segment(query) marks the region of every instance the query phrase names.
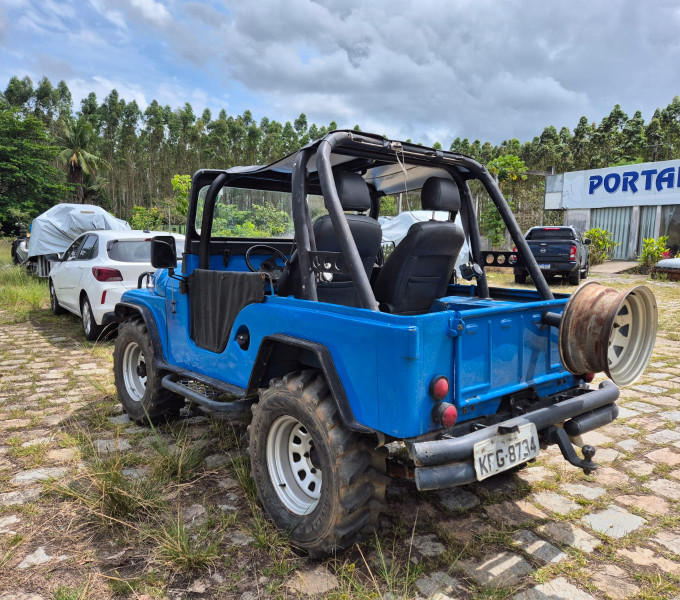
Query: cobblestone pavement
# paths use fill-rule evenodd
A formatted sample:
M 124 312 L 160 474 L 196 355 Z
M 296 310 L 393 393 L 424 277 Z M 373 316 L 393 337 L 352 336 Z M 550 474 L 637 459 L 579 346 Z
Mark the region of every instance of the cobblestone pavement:
M 127 456 L 126 477 L 144 478 L 151 431 L 132 425 L 115 403 L 111 363 L 112 341 L 92 345 L 83 343 L 69 316 L 2 326 L 0 336 L 0 600 L 131 597 L 206 598 L 308 597 L 355 598 L 351 569 L 374 565 L 364 580 L 378 579 L 383 597 L 460 598 L 569 599 L 680 598 L 680 348 L 680 343 L 660 336 L 650 368 L 640 382 L 622 392 L 620 417 L 615 423 L 583 437 L 596 447 L 600 470 L 591 477 L 567 465 L 553 446 L 526 469 L 456 490 L 419 494 L 409 482 L 397 481 L 388 488 L 388 507 L 380 535 L 382 546 L 374 541 L 333 561 L 319 563 L 296 557 L 289 560 L 290 570 L 277 571 L 256 544 L 258 523 L 235 515 L 248 513 L 247 493 L 236 483 L 231 459 L 215 450 L 214 427 L 203 417 L 187 418 L 189 438 L 202 438 L 210 449 L 199 482 L 185 486 L 179 497 L 185 522 L 206 522 L 226 529 L 225 559 L 203 573 L 170 576 L 138 553 L 123 531 L 96 525 L 55 490 L 54 482 L 65 481 L 86 467 L 92 456 Z M 384 591 L 392 585 L 387 569 L 377 570 L 375 557 L 396 543 L 406 549 L 404 565 L 415 574 L 389 597 Z M 136 583 L 129 590 L 113 584 L 122 579 Z

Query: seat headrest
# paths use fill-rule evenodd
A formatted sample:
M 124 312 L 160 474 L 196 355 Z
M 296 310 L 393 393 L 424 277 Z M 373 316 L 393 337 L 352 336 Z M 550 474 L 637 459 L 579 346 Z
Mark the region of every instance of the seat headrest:
M 335 184 L 342 208 L 347 211 L 366 211 L 371 209 L 371 202 L 369 188 L 363 179 L 359 174 L 347 171 L 337 171 L 334 175 Z
M 440 177 L 430 177 L 425 182 L 421 191 L 421 204 L 423 210 L 458 212 L 461 206 L 459 191 L 457 186 L 452 180 Z

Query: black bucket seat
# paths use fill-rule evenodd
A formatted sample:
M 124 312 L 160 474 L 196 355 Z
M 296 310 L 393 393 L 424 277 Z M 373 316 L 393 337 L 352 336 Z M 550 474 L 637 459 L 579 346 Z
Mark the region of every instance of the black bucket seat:
M 426 180 L 421 192 L 422 210 L 449 211 L 449 221 L 429 220 L 415 223 L 410 227 L 406 236 L 392 252 L 381 269 L 374 286 L 375 295 L 382 311 L 405 315 L 419 314 L 427 312 L 435 299 L 444 296 L 455 266 L 455 262 L 464 242 L 464 231 L 453 223 L 460 208 L 460 197 L 458 187 L 452 180 L 440 177 L 432 177 Z

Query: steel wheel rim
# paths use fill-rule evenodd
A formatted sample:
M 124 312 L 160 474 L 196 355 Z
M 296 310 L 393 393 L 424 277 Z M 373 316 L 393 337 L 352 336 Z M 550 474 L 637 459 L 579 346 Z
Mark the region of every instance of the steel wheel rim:
M 125 348 L 122 360 L 122 372 L 124 385 L 129 397 L 136 402 L 141 402 L 144 396 L 146 389 L 147 380 L 145 359 L 140 346 L 134 342 L 129 342 Z
M 306 515 L 314 511 L 320 499 L 322 484 L 322 476 L 321 469 L 313 464 L 312 457 L 314 450 L 314 442 L 307 428 L 292 416 L 281 416 L 273 422 L 267 438 L 266 457 L 269 474 L 275 491 L 286 509 L 297 515 Z
M 639 378 L 644 370 L 639 368 L 637 365 L 642 357 L 646 365 L 652 355 L 656 337 L 656 313 L 651 307 L 654 303 L 654 299 L 650 292 L 644 288 L 637 288 L 627 296 L 618 309 L 613 322 L 607 350 L 607 373 L 620 385 L 629 385 Z M 645 334 L 649 330 L 654 330 L 654 335 Z
M 84 328 L 86 335 L 90 335 L 91 323 L 91 312 L 89 302 L 84 299 L 82 309 L 82 319 Z

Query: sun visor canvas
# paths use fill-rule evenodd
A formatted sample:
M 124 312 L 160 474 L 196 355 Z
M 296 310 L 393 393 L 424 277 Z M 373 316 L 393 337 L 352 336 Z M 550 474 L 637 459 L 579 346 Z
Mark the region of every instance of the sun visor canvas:
M 64 252 L 78 236 L 86 231 L 97 230 L 130 230 L 130 226 L 126 221 L 118 219 L 100 207 L 92 205 L 76 204 L 58 204 L 36 218 L 32 222 L 29 246 L 29 257 Z

